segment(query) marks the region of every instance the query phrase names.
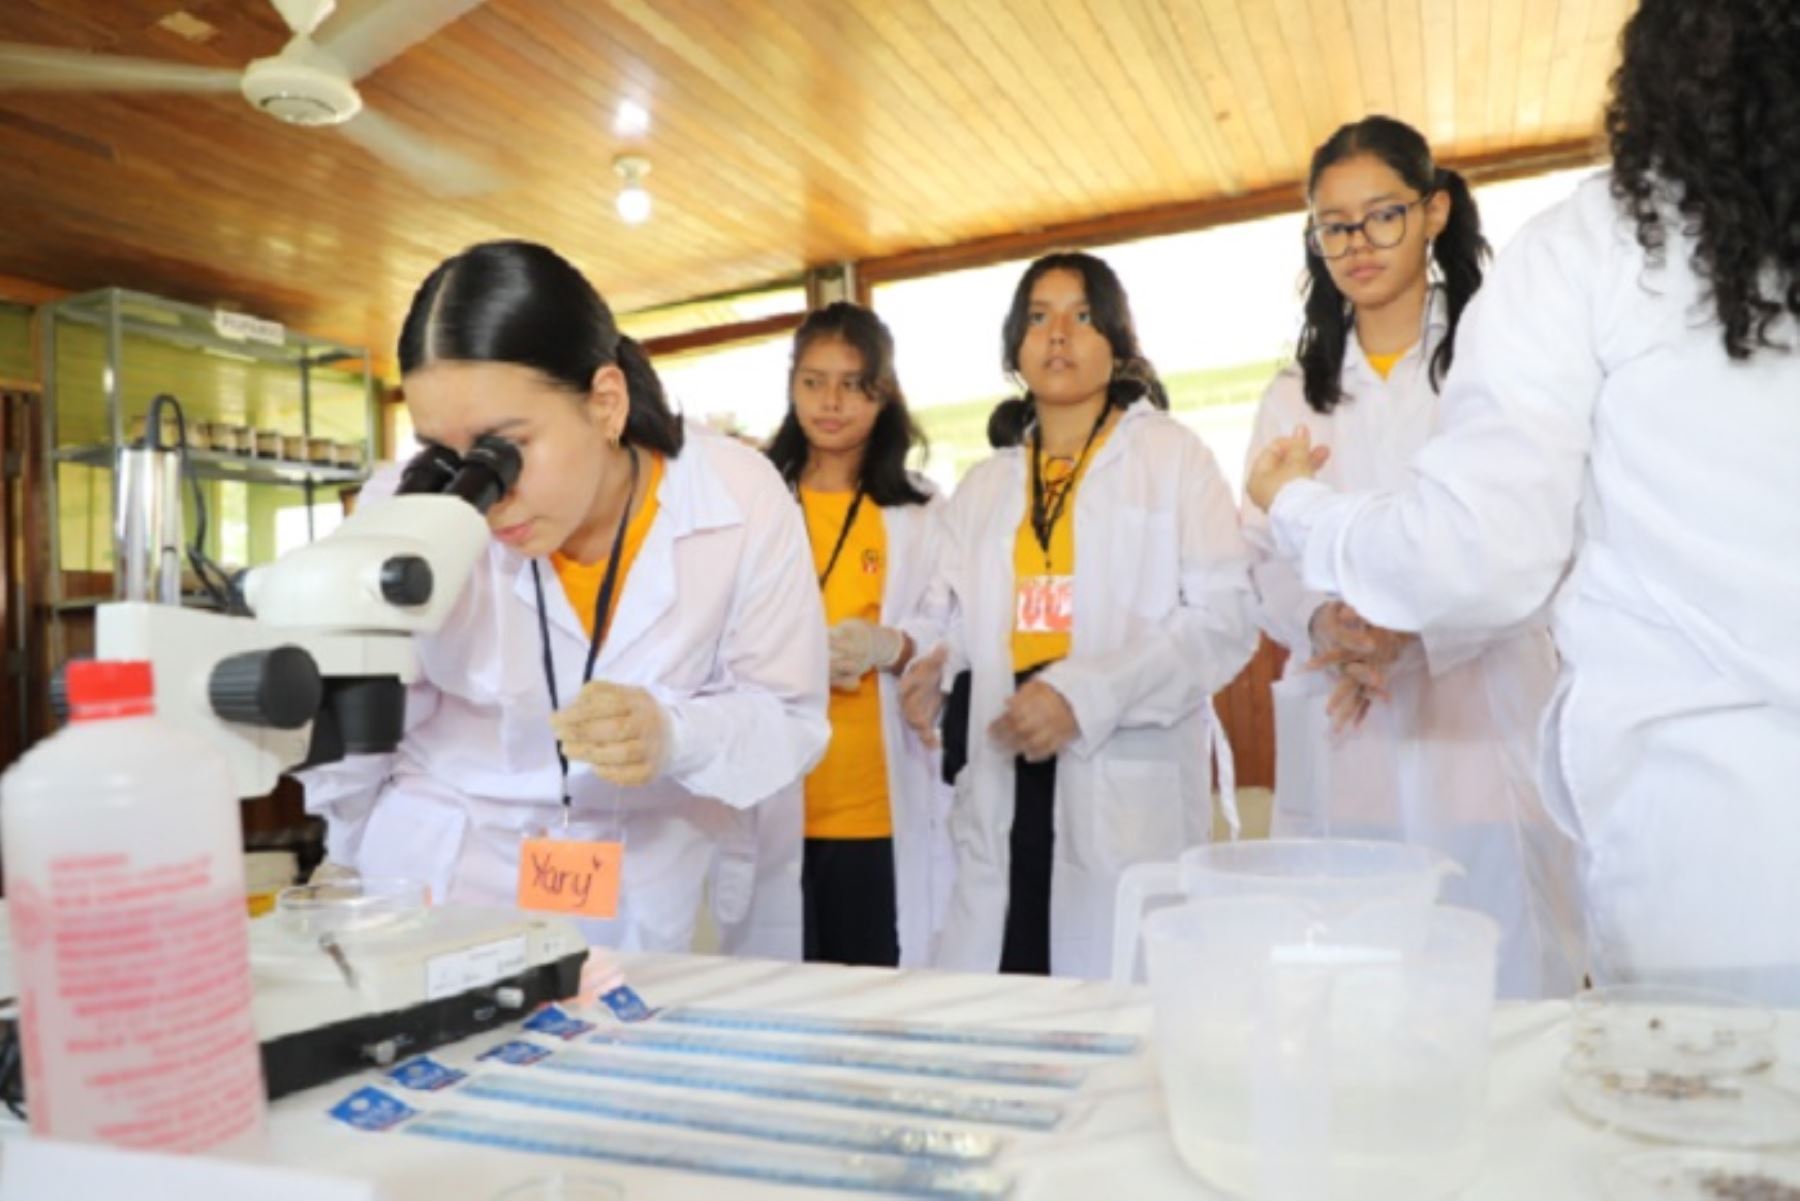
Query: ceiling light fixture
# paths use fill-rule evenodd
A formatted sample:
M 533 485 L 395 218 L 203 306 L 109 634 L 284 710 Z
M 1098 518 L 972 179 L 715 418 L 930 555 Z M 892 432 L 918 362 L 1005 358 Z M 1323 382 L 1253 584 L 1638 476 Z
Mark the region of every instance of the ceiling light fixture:
M 652 213 L 652 199 L 642 182 L 652 169 L 649 161 L 641 155 L 626 154 L 615 157 L 612 167 L 624 183 L 615 201 L 619 217 L 627 224 L 636 226 L 646 221 Z

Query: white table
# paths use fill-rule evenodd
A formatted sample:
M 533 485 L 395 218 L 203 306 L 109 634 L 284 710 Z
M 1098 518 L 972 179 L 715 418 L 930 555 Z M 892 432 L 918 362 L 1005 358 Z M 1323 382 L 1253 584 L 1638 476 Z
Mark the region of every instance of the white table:
M 1147 994 L 1136 989 L 1122 999 L 1105 984 L 1069 980 L 884 971 L 693 956 L 623 956 L 628 981 L 653 1005 L 689 1004 L 779 1009 L 831 1015 L 1146 1034 L 1151 1026 Z M 360 1084 L 376 1082 L 373 1073 L 365 1080 L 348 1080 L 283 1099 L 274 1106 L 271 1121 L 275 1159 L 298 1167 L 379 1181 L 393 1201 L 482 1201 L 532 1175 L 554 1168 L 617 1181 L 630 1201 L 655 1199 L 825 1197 L 837 1194 L 656 1170 L 557 1160 L 402 1136 L 353 1132 L 329 1120 L 324 1112 Z M 1604 1195 L 1603 1176 L 1613 1160 L 1644 1145 L 1592 1129 L 1566 1110 L 1557 1091 L 1557 1069 L 1566 1047 L 1566 1003 L 1501 1006 L 1495 1024 L 1486 1171 L 1463 1196 L 1468 1201 L 1591 1201 Z M 1119 1201 L 1212 1196 L 1181 1165 L 1166 1134 L 1161 1093 L 1149 1047 L 1128 1060 L 1095 1059 L 1090 1080 L 1069 1103 L 1070 1119 L 1052 1134 L 1006 1132 L 1009 1146 L 998 1166 L 1017 1173 L 1016 1197 Z M 444 1049 L 437 1058 L 460 1067 L 499 1040 L 497 1033 Z M 515 1117 L 537 1113 L 551 1121 L 582 1121 L 579 1117 L 507 1106 L 490 1111 Z M 1785 1031 L 1789 1055 L 1798 1049 L 1800 1022 L 1790 1018 Z

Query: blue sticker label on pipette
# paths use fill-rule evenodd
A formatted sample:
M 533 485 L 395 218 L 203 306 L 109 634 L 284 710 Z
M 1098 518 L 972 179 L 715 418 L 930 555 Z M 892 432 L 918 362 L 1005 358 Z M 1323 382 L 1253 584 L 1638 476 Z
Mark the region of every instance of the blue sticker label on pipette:
M 329 1111 L 330 1117 L 356 1129 L 367 1131 L 385 1131 L 416 1115 L 417 1111 L 392 1095 L 372 1087 L 365 1087 L 352 1094 Z
M 550 1005 L 539 1011 L 523 1024 L 526 1030 L 567 1040 L 572 1040 L 595 1029 L 594 1024 L 572 1017 L 555 1005 Z
M 479 1056 L 480 1060 L 493 1060 L 515 1066 L 527 1066 L 541 1061 L 551 1055 L 552 1051 L 537 1044 L 516 1040 L 500 1044 Z
M 650 1007 L 629 985 L 621 985 L 601 996 L 600 1000 L 619 1020 L 627 1022 L 643 1021 L 655 1015 L 660 1010 Z
M 404 1088 L 419 1091 L 438 1091 L 449 1087 L 466 1078 L 466 1073 L 448 1067 L 428 1057 L 421 1056 L 398 1066 L 387 1073 L 388 1077 Z

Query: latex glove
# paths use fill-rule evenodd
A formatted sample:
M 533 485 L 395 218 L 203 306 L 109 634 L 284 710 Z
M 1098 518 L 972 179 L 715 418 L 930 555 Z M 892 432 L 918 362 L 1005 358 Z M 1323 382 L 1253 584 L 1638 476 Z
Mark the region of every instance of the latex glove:
M 900 664 L 905 655 L 907 638 L 899 631 L 854 617 L 832 626 L 828 632 L 831 686 L 841 691 L 855 691 L 863 677 L 873 670 L 889 670 Z
M 1287 437 L 1278 438 L 1265 447 L 1252 465 L 1246 483 L 1246 493 L 1253 502 L 1265 511 L 1271 508 L 1281 490 L 1294 480 L 1312 478 L 1330 457 L 1329 447 L 1312 447 L 1310 432 L 1305 425 L 1300 425 Z
M 1386 699 L 1387 670 L 1408 646 L 1418 641 L 1418 635 L 1389 630 L 1370 623 L 1342 601 L 1331 601 L 1318 607 L 1309 623 L 1314 653 L 1306 665 L 1310 669 L 1332 669 L 1341 676 L 1349 676 L 1374 696 Z
M 942 686 L 943 669 L 948 656 L 948 647 L 940 645 L 930 653 L 914 659 L 902 675 L 900 688 L 902 713 L 907 725 L 928 749 L 937 749 L 940 744 L 938 724 L 944 701 Z
M 1041 762 L 1052 758 L 1080 734 L 1078 722 L 1066 699 L 1050 685 L 1039 679 L 1029 681 L 1009 698 L 1002 715 L 989 726 L 989 734 L 1002 744 L 1032 762 Z
M 1347 674 L 1339 676 L 1327 700 L 1327 709 L 1332 734 L 1340 734 L 1358 727 L 1366 717 L 1373 704 L 1373 694 L 1352 676 Z
M 591 680 L 572 703 L 551 716 L 551 725 L 569 758 L 589 764 L 601 778 L 624 787 L 639 787 L 658 777 L 668 757 L 669 719 L 662 706 L 643 688 Z

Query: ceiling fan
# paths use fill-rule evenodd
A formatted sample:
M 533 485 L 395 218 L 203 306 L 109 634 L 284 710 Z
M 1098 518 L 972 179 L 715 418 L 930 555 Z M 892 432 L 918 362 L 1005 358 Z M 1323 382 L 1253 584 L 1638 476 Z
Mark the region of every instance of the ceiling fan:
M 332 127 L 437 195 L 464 196 L 494 190 L 501 180 L 489 167 L 433 143 L 364 104 L 354 83 L 480 5 L 484 0 L 381 0 L 313 37 L 336 7 L 336 0 L 270 0 L 294 35 L 277 54 L 250 62 L 242 71 L 15 43 L 0 43 L 0 91 L 54 91 L 239 93 L 256 109 L 289 124 Z

